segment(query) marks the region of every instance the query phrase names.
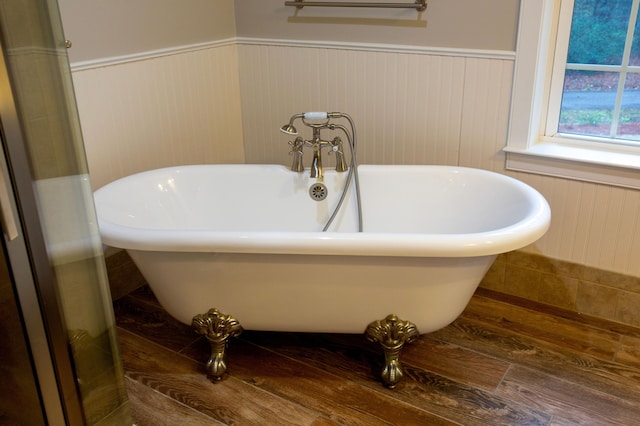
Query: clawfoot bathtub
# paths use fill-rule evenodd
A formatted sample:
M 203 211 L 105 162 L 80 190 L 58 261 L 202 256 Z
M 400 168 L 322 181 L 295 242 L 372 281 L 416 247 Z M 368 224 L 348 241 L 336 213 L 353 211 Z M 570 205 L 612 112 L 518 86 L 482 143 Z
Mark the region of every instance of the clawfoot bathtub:
M 326 169 L 323 182 L 329 195 L 322 202 L 309 196 L 309 187 L 317 181 L 305 173 L 294 173 L 280 165 L 210 165 L 177 167 L 148 171 L 112 182 L 94 193 L 103 244 L 127 250 L 167 312 L 183 323 L 192 325 L 216 343 L 208 369 L 214 381 L 226 371 L 225 350 L 227 338 L 243 329 L 278 331 L 364 333 L 370 339 L 380 342 L 388 359 L 382 381 L 392 388 L 400 378 L 399 348 L 419 335 L 445 327 L 461 314 L 497 254 L 521 248 L 539 239 L 549 227 L 550 211 L 545 199 L 536 190 L 512 178 L 483 170 L 444 166 L 358 166 L 364 232 L 358 232 L 354 195 L 350 193 L 328 232 L 321 231 L 339 197 L 346 174 Z

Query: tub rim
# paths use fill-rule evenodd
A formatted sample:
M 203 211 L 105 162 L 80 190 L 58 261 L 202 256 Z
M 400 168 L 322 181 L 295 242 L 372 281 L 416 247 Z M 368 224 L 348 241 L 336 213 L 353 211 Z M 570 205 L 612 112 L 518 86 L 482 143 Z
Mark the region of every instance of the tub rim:
M 544 235 L 550 226 L 551 210 L 545 198 L 536 190 L 524 182 L 503 174 L 483 169 L 458 166 L 434 165 L 359 165 L 362 170 L 381 168 L 425 168 L 437 171 L 472 173 L 492 176 L 516 186 L 523 191 L 533 207 L 525 217 L 509 226 L 482 232 L 458 234 L 415 233 L 341 232 L 241 231 L 220 231 L 138 228 L 114 223 L 102 217 L 98 209 L 98 224 L 103 243 L 109 246 L 123 249 L 174 252 L 206 252 L 329 255 L 343 254 L 355 256 L 461 257 L 494 255 L 522 248 L 534 242 Z M 160 168 L 129 175 L 104 186 L 94 192 L 94 197 L 99 197 L 101 192 L 110 185 L 121 185 L 127 180 L 142 176 L 169 172 L 178 173 L 183 170 L 214 167 L 231 168 L 247 166 L 283 170 L 290 173 L 285 166 L 276 164 L 212 164 L 208 165 L 189 165 Z

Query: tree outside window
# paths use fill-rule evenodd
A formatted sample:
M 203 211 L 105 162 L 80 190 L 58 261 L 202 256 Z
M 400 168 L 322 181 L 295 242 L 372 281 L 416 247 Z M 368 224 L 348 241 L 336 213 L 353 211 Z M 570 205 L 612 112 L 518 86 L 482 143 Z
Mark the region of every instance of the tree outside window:
M 575 0 L 570 34 L 558 131 L 560 133 L 591 136 L 631 141 L 640 141 L 640 30 L 635 31 L 639 23 L 637 19 L 639 0 Z

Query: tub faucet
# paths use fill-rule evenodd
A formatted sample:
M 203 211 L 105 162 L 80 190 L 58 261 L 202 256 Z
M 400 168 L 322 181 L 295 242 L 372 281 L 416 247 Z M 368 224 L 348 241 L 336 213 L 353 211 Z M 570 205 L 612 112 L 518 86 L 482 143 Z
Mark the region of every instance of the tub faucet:
M 313 127 L 313 135 L 311 143 L 313 150 L 312 165 L 311 163 L 310 176 L 312 178 L 323 179 L 323 173 L 321 151 L 322 146 L 323 142 L 320 136 L 320 128 L 316 127 Z
M 304 141 L 302 137 L 297 137 L 292 143 L 290 140 L 289 144 L 292 148 L 289 154 L 293 156 L 292 164 L 290 169 L 295 172 L 303 172 L 304 170 L 303 162 L 302 161 Z
M 343 172 L 348 171 L 344 184 L 344 188 L 336 206 L 324 226 L 323 231 L 327 231 L 341 208 L 346 197 L 347 191 L 353 181 L 355 193 L 358 221 L 358 231 L 362 232 L 363 226 L 358 173 L 356 155 L 357 147 L 356 126 L 350 115 L 339 112 L 306 112 L 292 115 L 288 123 L 280 128 L 283 133 L 297 136 L 295 140 L 289 143 L 292 148 L 290 152 L 294 157 L 291 170 L 300 172 L 304 171 L 301 160 L 303 146 L 310 146 L 313 150 L 313 156 L 310 177 L 315 178 L 319 181 L 312 184 L 309 190 L 310 197 L 318 202 L 326 198 L 327 188 L 322 181 L 323 175 L 321 152 L 322 147 L 329 147 L 329 154 L 335 154 L 337 172 Z M 322 129 L 334 131 L 341 131 L 344 135 L 350 151 L 350 166 L 348 167 L 345 161 L 342 140 L 337 136 L 331 141 L 322 140 L 320 133 Z M 299 136 L 293 123 L 299 119 L 314 132 L 311 140 L 305 140 Z M 346 121 L 347 127 L 339 121 L 334 121 L 334 119 Z
M 292 163 L 291 170 L 297 172 L 305 171 L 302 162 L 303 149 L 305 146 L 313 149 L 312 161 L 310 171 L 310 178 L 323 179 L 322 152 L 322 148 L 329 148 L 329 154 L 335 154 L 336 160 L 336 172 L 344 172 L 349 170 L 344 158 L 342 141 L 339 137 L 335 137 L 332 141 L 323 140 L 321 136 L 321 129 L 333 130 L 338 129 L 344 129 L 344 126 L 337 125 L 329 122 L 333 118 L 343 117 L 342 113 L 326 113 L 310 112 L 312 113 L 297 114 L 293 115 L 288 123 L 280 128 L 281 131 L 290 135 L 298 135 L 298 131 L 293 124 L 295 120 L 300 118 L 306 126 L 311 127 L 313 132 L 311 140 L 305 140 L 299 136 L 294 140 L 288 143 L 292 148 L 289 154 L 294 156 Z
M 335 168 L 337 172 L 345 172 L 348 168 L 345 159 L 343 149 L 343 145 L 342 141 L 339 137 L 335 137 L 331 143 L 331 150 L 329 151 L 329 155 L 335 154 L 336 160 L 336 168 Z

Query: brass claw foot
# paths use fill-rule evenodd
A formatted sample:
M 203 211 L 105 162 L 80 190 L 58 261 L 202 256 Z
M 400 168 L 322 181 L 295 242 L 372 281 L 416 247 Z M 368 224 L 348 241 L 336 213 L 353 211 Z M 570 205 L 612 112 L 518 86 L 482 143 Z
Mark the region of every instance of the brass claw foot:
M 243 329 L 239 322 L 232 317 L 221 313 L 216 309 L 210 309 L 206 314 L 196 315 L 192 321 L 192 327 L 197 333 L 205 336 L 211 345 L 211 355 L 206 365 L 207 371 L 207 377 L 214 383 L 220 381 L 227 370 L 226 351 L 230 337 L 238 336 L 242 333 Z
M 402 366 L 399 357 L 402 349 L 405 343 L 411 343 L 420 336 L 417 327 L 413 324 L 407 321 L 400 320 L 396 315 L 390 314 L 383 320 L 375 321 L 369 324 L 365 332 L 365 336 L 369 341 L 379 343 L 382 347 L 385 357 L 385 365 L 381 374 L 382 380 L 385 385 L 390 388 L 394 388 L 403 376 Z

